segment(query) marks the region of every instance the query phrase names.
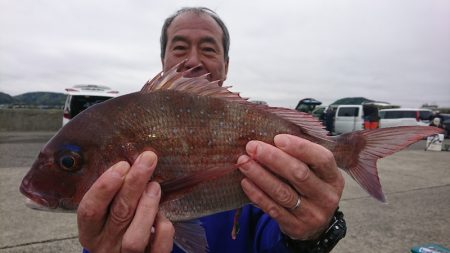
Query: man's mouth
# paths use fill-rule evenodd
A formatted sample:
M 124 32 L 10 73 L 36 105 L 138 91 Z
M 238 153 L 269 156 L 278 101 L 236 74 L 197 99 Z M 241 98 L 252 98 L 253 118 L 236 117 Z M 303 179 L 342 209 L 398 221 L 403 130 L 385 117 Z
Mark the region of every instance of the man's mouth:
M 211 81 L 211 76 L 209 72 L 203 67 L 204 66 L 200 64 L 190 69 L 181 69 L 184 70 L 183 77 L 190 78 L 204 76 L 206 76 L 207 79 Z

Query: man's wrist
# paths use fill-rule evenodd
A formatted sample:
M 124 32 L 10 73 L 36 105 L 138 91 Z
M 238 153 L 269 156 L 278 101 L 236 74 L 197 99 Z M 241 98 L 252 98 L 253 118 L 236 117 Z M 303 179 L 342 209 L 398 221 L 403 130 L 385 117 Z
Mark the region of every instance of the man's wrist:
M 346 224 L 343 213 L 337 209 L 328 227 L 322 235 L 320 235 L 318 239 L 305 241 L 301 240 L 296 240 L 292 239 L 288 236 L 283 234 L 283 239 L 287 248 L 293 252 L 306 253 L 326 253 L 330 252 L 341 239 L 345 237 L 346 233 Z

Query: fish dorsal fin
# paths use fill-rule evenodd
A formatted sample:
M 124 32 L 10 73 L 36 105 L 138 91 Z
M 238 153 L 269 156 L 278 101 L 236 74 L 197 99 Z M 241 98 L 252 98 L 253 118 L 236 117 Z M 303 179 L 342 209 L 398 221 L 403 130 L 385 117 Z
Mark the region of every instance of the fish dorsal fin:
M 154 92 L 158 90 L 173 90 L 204 96 L 215 97 L 225 99 L 230 101 L 243 103 L 247 101 L 247 99 L 242 97 L 237 93 L 230 91 L 231 86 L 223 87 L 219 85 L 219 80 L 215 81 L 209 81 L 207 78 L 209 74 L 205 74 L 197 77 L 184 77 L 192 71 L 194 71 L 197 67 L 192 68 L 185 71 L 178 71 L 184 67 L 186 60 L 176 65 L 166 72 L 161 72 L 145 84 L 141 90 L 144 93 Z
M 282 118 L 291 122 L 302 128 L 304 132 L 318 138 L 329 141 L 331 139 L 327 136 L 328 132 L 324 127 L 321 122 L 308 113 L 300 112 L 296 110 L 286 108 L 274 107 L 268 107 L 267 110 L 272 113 L 277 115 Z
M 327 136 L 327 132 L 319 121 L 309 114 L 286 108 L 271 107 L 264 105 L 260 105 L 249 102 L 247 98 L 243 98 L 237 93 L 230 91 L 231 86 L 219 86 L 219 81 L 209 81 L 207 78 L 209 74 L 196 77 L 184 77 L 188 74 L 196 69 L 197 67 L 192 68 L 185 71 L 178 71 L 183 68 L 186 60 L 176 65 L 166 72 L 162 72 L 157 75 L 151 80 L 147 82 L 141 90 L 144 93 L 154 92 L 158 90 L 173 90 L 195 94 L 201 96 L 206 96 L 220 98 L 232 102 L 242 103 L 260 110 L 264 110 L 277 115 L 282 118 L 291 122 L 301 127 L 304 132 L 321 139 L 330 140 Z

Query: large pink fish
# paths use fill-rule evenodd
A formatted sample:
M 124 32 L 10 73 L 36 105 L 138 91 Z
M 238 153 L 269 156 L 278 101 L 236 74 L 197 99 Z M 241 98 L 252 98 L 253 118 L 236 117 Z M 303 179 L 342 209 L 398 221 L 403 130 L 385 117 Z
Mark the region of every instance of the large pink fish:
M 240 185 L 242 177 L 236 165 L 237 158 L 245 152 L 245 144 L 251 140 L 259 140 L 273 144 L 274 136 L 281 133 L 292 134 L 319 144 L 332 151 L 339 167 L 346 171 L 372 196 L 381 201 L 385 201 L 377 173 L 376 161 L 428 136 L 442 132 L 436 127 L 402 127 L 360 131 L 341 135 L 335 138 L 329 137 L 319 121 L 307 114 L 288 109 L 253 104 L 214 82 L 210 82 L 204 77 L 185 78 L 185 73 L 177 72 L 178 65 L 166 73 L 158 75 L 139 92 L 124 95 L 107 101 L 87 109 L 67 124 L 44 146 L 20 187 L 20 191 L 40 208 L 53 209 L 75 210 L 83 196 L 97 178 L 107 169 L 115 163 L 122 160 L 133 162 L 143 150 L 152 150 L 158 155 L 159 161 L 153 178 L 161 183 L 163 198 L 159 209 L 175 224 L 221 211 L 239 208 L 249 202 Z M 176 240 L 187 251 L 198 252 L 206 247 L 206 241 L 202 235 L 199 242 L 193 242 L 189 245 L 183 245 L 183 225 L 176 226 Z

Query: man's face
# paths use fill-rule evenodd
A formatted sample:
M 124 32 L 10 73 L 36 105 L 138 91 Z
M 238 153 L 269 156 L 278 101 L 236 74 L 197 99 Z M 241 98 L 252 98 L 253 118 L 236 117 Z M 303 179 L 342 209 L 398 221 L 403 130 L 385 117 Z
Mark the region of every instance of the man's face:
M 198 66 L 191 74 L 190 77 L 203 75 L 210 72 L 209 81 L 221 80 L 220 85 L 226 78 L 228 67 L 228 61 L 224 60 L 223 37 L 223 33 L 220 27 L 213 18 L 204 14 L 197 14 L 188 12 L 179 15 L 171 23 L 167 30 L 167 34 L 168 40 L 163 61 L 163 71 L 167 71 L 175 65 L 186 59 L 187 59 L 183 70 Z

